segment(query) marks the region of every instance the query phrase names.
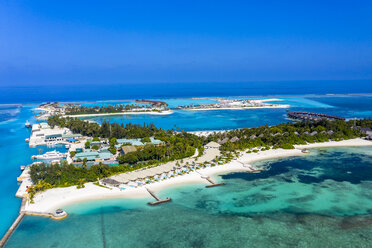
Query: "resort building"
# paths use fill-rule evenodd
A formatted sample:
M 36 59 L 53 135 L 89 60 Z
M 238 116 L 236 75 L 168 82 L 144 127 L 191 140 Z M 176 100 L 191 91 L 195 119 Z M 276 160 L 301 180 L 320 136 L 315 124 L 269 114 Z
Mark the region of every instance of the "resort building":
M 121 148 L 121 152 L 123 155 L 128 153 L 137 151 L 137 148 L 134 146 L 124 146 Z
M 129 144 L 133 146 L 142 146 L 145 144 L 143 143 L 142 143 L 140 139 L 117 139 L 117 143 L 120 145 L 125 144 Z
M 56 142 L 64 140 L 62 138 L 62 133 L 58 132 L 57 133 L 47 134 L 45 135 L 45 139 L 44 139 L 46 143 L 52 142 Z
M 210 142 L 207 144 L 205 146 L 206 149 L 214 149 L 212 148 L 216 149 L 219 149 L 221 145 L 213 141 L 211 142 Z
M 71 139 L 77 139 L 77 140 L 82 138 L 83 136 L 80 134 L 75 134 L 69 133 L 71 134 L 63 134 L 62 137 L 64 140 Z
M 109 152 L 101 152 L 93 151 L 89 149 L 86 149 L 84 152 L 76 153 L 74 157 L 72 158 L 74 162 L 79 162 L 84 160 L 85 158 L 86 160 L 87 161 L 93 161 L 100 162 L 108 160 L 113 160 L 114 158 L 113 154 Z
M 367 127 L 368 128 L 360 128 L 359 130 L 366 135 L 366 139 L 368 140 L 372 140 L 372 129 Z
M 104 161 L 96 161 L 92 164 L 97 165 L 100 163 L 110 166 L 118 166 L 119 164 L 120 163 L 116 160 L 108 160 Z
M 127 144 L 133 146 L 145 146 L 143 145 L 148 144 L 159 145 L 163 143 L 161 140 L 156 139 L 152 137 L 150 137 L 150 142 L 148 143 L 144 143 L 140 140 L 142 139 L 117 139 L 117 141 L 118 145 L 114 146 L 118 149 L 122 147 L 121 146 L 124 144 Z
M 36 124 L 32 125 L 32 129 L 31 134 L 29 141 L 30 148 L 31 147 L 42 145 L 54 144 L 58 143 L 71 142 L 71 138 L 72 140 L 73 138 L 75 143 L 78 139 L 82 138 L 82 134 L 73 134 L 69 129 L 65 128 L 60 128 L 56 127 L 52 128 L 46 123 L 39 123 L 41 124 Z
M 225 138 L 221 140 L 218 140 L 217 144 L 218 143 L 221 145 L 227 142 L 228 141 L 230 140 L 227 138 Z
M 151 177 L 161 176 L 164 173 L 172 175 L 176 175 L 178 173 L 174 172 L 178 169 L 172 163 L 168 163 L 160 166 L 149 168 L 142 170 L 135 171 L 112 176 L 113 177 L 109 177 L 119 183 L 126 184 L 130 183 L 132 181 L 142 180 Z
M 101 142 L 99 141 L 94 141 L 90 142 L 90 144 L 91 148 L 93 146 L 100 146 L 101 144 Z
M 50 128 L 48 124 L 46 123 L 41 123 L 39 124 L 35 124 L 32 126 L 32 130 L 29 142 L 30 147 L 32 147 L 40 145 L 45 145 L 49 143 L 59 142 L 63 141 L 63 135 L 68 133 L 70 131 L 66 128 Z

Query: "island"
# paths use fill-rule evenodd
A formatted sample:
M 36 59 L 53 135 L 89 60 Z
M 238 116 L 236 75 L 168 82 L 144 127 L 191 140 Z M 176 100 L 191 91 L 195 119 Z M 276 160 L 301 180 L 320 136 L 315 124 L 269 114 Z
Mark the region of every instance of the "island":
M 218 103 L 203 104 L 180 106 L 176 107 L 179 109 L 196 111 L 215 110 L 240 110 L 251 109 L 274 108 L 288 108 L 291 106 L 287 104 L 274 104 L 268 102 L 278 101 L 282 101 L 282 99 L 260 99 L 256 100 L 236 99 L 231 100 L 229 99 L 217 98 Z
M 39 105 L 40 106 L 33 111 L 40 111 L 40 115 L 36 116 L 38 120 L 46 120 L 50 117 L 56 115 L 62 115 L 66 117 L 92 117 L 96 116 L 119 115 L 148 114 L 155 115 L 168 115 L 174 113 L 168 108 L 166 103 L 153 101 L 143 100 L 147 105 L 143 106 L 135 104 L 119 104 L 99 106 L 85 106 L 81 104 L 63 104 L 56 102 L 50 102 Z
M 47 154 L 40 156 L 41 160 L 28 165 L 18 179 L 21 183 L 17 196 L 24 199 L 24 211 L 40 211 L 48 213 L 69 203 L 84 200 L 111 197 L 138 197 L 155 193 L 150 190 L 162 188 L 176 183 L 205 182 L 209 187 L 223 185 L 213 181 L 210 176 L 216 173 L 223 173 L 231 171 L 243 171 L 255 173 L 260 171 L 249 164 L 254 161 L 284 156 L 307 155 L 307 148 L 330 146 L 349 146 L 370 145 L 372 120 L 366 119 L 354 121 L 321 119 L 317 121 L 306 121 L 269 126 L 264 126 L 209 133 L 205 136 L 181 131 L 160 129 L 153 125 L 144 126 L 131 124 L 123 125 L 105 122 L 100 125 L 76 118 L 55 115 L 48 118 L 47 123 L 33 125 L 33 132 L 53 143 L 65 144 L 68 149 L 66 154 Z M 61 131 L 61 135 L 46 136 L 41 134 Z M 45 144 L 31 141 L 34 146 Z
M 159 128 L 152 124 L 146 125 L 109 123 L 105 121 L 101 124 L 67 116 L 61 111 L 57 111 L 44 122 L 32 125 L 30 146 L 38 146 L 63 144 L 69 150 L 65 153 L 55 151 L 33 156 L 37 161 L 24 167 L 22 173 L 16 180 L 21 184 L 15 196 L 22 199 L 20 214 L 3 239 L 4 243 L 25 215 L 36 215 L 59 219 L 65 218 L 69 215 L 62 208 L 67 205 L 82 201 L 112 198 L 134 198 L 151 196 L 155 199 L 147 204 L 152 205 L 163 204 L 173 200 L 169 197 L 161 199 L 156 192 L 172 185 L 191 183 L 204 184 L 206 188 L 222 186 L 227 183 L 214 180 L 213 175 L 237 171 L 249 173 L 260 173 L 262 169 L 254 167 L 251 163 L 256 161 L 291 156 L 306 156 L 309 152 L 309 148 L 342 146 L 372 146 L 372 119 L 346 120 L 341 117 L 336 118 L 328 114 L 310 113 L 314 118 L 271 126 L 266 125 L 255 127 L 214 132 L 192 133 L 170 129 L 166 130 Z M 58 109 L 59 104 L 53 103 L 53 107 Z
M 135 100 L 136 103 L 140 103 L 149 104 L 154 107 L 168 107 L 168 103 L 167 103 L 163 101 L 147 100 L 143 99 L 141 100 L 136 99 L 138 100 Z

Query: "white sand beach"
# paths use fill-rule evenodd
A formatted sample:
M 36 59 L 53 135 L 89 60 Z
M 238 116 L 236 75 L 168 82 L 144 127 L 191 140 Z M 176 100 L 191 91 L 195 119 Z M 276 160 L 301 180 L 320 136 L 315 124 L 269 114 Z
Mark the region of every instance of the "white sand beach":
M 201 136 L 206 137 L 210 135 L 215 133 L 218 134 L 222 134 L 228 131 L 229 130 L 217 130 L 213 131 L 188 131 L 190 132 L 187 132 L 195 135 L 201 137 Z
M 230 107 L 212 108 L 188 108 L 184 110 L 191 111 L 200 111 L 217 110 L 243 110 L 256 109 L 260 109 L 277 108 L 289 108 L 292 106 L 285 104 L 276 104 L 278 105 L 269 106 L 271 105 L 265 106 L 261 106 L 243 107 Z
M 224 174 L 236 171 L 252 171 L 252 167 L 250 163 L 258 161 L 283 157 L 298 156 L 304 156 L 308 153 L 303 153 L 302 150 L 310 148 L 333 147 L 368 146 L 372 146 L 372 142 L 358 138 L 356 139 L 346 140 L 337 142 L 333 141 L 321 143 L 295 146 L 295 149 L 288 150 L 282 149 L 269 150 L 256 153 L 251 153 L 241 152 L 241 156 L 229 163 L 212 167 L 204 168 L 188 174 L 179 176 L 162 181 L 153 183 L 140 187 L 121 190 L 117 188 L 110 189 L 98 186 L 91 183 L 86 183 L 85 188 L 77 189 L 76 186 L 64 188 L 54 188 L 38 194 L 34 198 L 35 203 L 31 204 L 27 203 L 24 210 L 35 211 L 49 212 L 64 206 L 79 202 L 93 200 L 100 200 L 112 198 L 136 198 L 151 197 L 144 187 L 146 187 L 156 192 L 169 187 L 182 184 L 202 183 L 209 184 L 202 176 L 211 176 Z

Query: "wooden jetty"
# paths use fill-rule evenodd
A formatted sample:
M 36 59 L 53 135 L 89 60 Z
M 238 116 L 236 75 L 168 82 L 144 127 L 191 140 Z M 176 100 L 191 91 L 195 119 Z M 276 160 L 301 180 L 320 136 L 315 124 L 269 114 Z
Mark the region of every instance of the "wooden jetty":
M 148 202 L 149 205 L 156 205 L 167 202 L 171 201 L 171 198 L 167 197 L 169 198 L 163 199 L 163 200 L 158 197 L 154 192 L 147 188 L 146 189 L 152 197 L 153 197 L 157 200 L 154 202 Z
M 0 242 L 0 248 L 4 247 L 4 246 L 10 237 L 16 229 L 24 217 L 25 213 L 24 214 L 24 210 L 26 203 L 26 199 L 24 198 L 22 198 L 22 200 L 20 208 L 18 217 L 16 219 L 11 226 L 7 231 L 3 237 Z
M 24 213 L 20 213 L 16 219 L 8 230 L 3 237 L 0 242 L 0 246 L 1 248 L 4 247 L 4 246 L 14 231 L 15 231 L 19 224 L 22 220 L 25 214 Z
M 55 220 L 65 219 L 68 215 L 66 212 L 61 209 L 59 209 L 54 213 L 41 212 L 31 211 L 24 211 L 27 199 L 22 197 L 22 201 L 18 217 L 16 219 L 0 241 L 0 248 L 4 247 L 4 246 L 10 237 L 16 229 L 26 214 L 27 215 L 33 215 L 40 216 L 49 217 Z
M 209 177 L 202 177 L 205 179 L 211 184 L 209 185 L 204 186 L 207 188 L 219 186 L 226 185 L 226 182 L 216 183 Z
M 238 163 L 242 164 L 242 166 L 247 168 L 250 169 L 246 171 L 249 173 L 258 173 L 262 171 L 263 171 L 263 169 L 259 169 L 255 167 L 253 167 L 253 166 L 249 164 L 245 164 L 242 162 L 237 160 Z
M 252 173 L 258 173 L 264 170 L 262 169 L 255 169 L 247 172 Z

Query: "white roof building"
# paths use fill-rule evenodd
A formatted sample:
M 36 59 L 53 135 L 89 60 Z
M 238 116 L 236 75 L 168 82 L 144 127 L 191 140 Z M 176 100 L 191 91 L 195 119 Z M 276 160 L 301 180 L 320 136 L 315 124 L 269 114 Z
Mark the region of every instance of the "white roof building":
M 210 142 L 204 146 L 206 147 L 204 148 L 208 148 L 206 149 L 210 148 L 214 148 L 219 149 L 221 145 L 213 141 L 211 142 Z

